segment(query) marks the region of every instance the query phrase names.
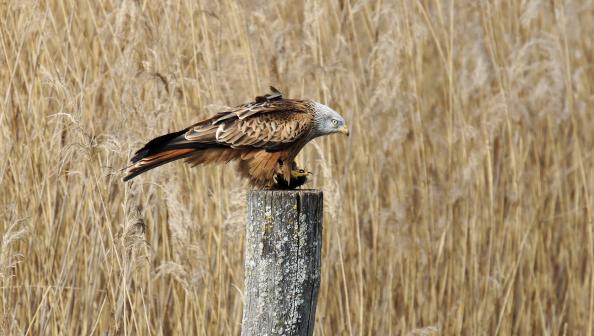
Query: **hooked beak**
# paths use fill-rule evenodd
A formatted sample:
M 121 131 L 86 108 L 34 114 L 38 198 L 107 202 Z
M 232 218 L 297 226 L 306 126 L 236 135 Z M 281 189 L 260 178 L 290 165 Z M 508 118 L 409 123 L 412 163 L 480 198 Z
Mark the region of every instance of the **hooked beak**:
M 337 132 L 345 134 L 347 136 L 349 136 L 349 130 L 347 126 L 345 125 L 341 126 L 343 127 L 338 128 Z

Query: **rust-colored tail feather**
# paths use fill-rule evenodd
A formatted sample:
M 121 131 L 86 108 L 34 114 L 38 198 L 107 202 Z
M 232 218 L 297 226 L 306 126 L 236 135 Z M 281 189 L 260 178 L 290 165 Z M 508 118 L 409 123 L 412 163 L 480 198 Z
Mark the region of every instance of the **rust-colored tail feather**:
M 135 154 L 131 160 L 132 165 L 126 167 L 126 175 L 122 180 L 127 181 L 147 171 L 173 161 L 190 157 L 208 149 L 218 148 L 222 145 L 210 142 L 208 143 L 193 141 L 187 141 L 184 136 L 188 129 L 180 131 L 163 135 L 156 138 L 147 143 L 139 150 Z
M 126 168 L 126 175 L 123 179 L 125 182 L 147 171 L 173 161 L 191 156 L 195 150 L 193 149 L 173 149 L 171 150 L 167 150 L 138 160 L 132 165 Z
M 163 151 L 169 149 L 174 149 L 170 147 L 176 143 L 181 141 L 183 138 L 183 134 L 188 130 L 183 130 L 171 133 L 163 135 L 153 139 L 147 143 L 139 150 L 135 154 L 131 160 L 132 163 L 135 163 L 141 160 L 153 155 L 158 154 Z

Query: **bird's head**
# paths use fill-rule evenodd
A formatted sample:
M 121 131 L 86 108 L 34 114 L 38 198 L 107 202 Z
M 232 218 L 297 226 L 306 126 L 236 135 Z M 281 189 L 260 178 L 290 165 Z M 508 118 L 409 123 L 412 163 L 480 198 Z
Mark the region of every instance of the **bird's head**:
M 316 130 L 319 135 L 325 135 L 335 133 L 342 133 L 348 136 L 349 134 L 349 130 L 343 117 L 339 113 L 327 106 L 323 104 L 317 102 L 313 102 L 313 107 L 315 116 Z

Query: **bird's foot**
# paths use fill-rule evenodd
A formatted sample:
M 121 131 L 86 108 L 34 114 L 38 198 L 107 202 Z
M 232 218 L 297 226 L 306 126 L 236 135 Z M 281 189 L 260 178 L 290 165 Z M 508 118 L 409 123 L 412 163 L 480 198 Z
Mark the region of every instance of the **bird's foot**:
M 292 178 L 295 178 L 306 177 L 313 174 L 312 172 L 304 170 L 305 169 L 298 169 L 294 170 L 291 170 L 291 174 Z
M 294 169 L 290 171 L 291 175 L 290 181 L 287 181 L 282 173 L 278 173 L 274 175 L 274 182 L 269 189 L 289 190 L 299 188 L 307 182 L 307 177 L 313 173 L 303 169 Z

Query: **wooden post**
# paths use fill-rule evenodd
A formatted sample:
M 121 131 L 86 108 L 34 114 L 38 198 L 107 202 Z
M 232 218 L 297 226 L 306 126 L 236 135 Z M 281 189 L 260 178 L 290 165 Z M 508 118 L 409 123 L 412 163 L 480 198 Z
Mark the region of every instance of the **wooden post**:
M 315 190 L 298 190 L 278 191 L 260 190 L 250 192 L 248 196 L 248 221 L 246 229 L 245 276 L 245 297 L 242 327 L 242 336 L 255 335 L 313 335 L 317 299 L 320 282 L 320 263 L 322 240 L 323 193 Z

